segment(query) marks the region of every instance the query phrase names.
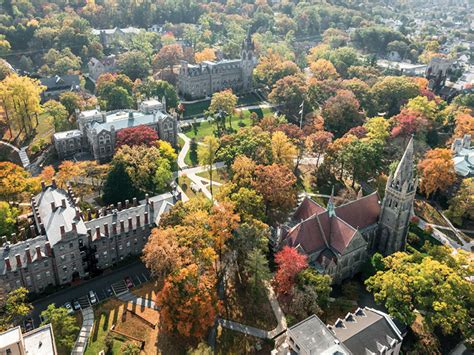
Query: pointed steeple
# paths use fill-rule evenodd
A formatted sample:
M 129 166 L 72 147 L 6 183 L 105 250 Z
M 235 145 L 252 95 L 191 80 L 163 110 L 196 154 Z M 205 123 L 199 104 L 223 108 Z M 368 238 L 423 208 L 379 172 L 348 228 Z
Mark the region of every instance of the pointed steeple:
M 336 216 L 334 202 L 334 185 L 332 188 L 331 196 L 328 202 L 327 208 L 329 217 L 333 217 Z
M 413 186 L 413 168 L 414 164 L 413 159 L 414 154 L 413 135 L 409 141 L 407 145 L 404 153 L 394 173 L 390 177 L 389 182 L 391 187 L 400 190 L 404 184 L 408 184 L 409 186 Z

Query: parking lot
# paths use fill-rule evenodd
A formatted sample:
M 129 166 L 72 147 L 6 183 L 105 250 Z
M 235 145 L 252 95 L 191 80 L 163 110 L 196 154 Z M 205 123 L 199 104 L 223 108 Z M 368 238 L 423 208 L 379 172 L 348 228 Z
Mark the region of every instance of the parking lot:
M 90 298 L 87 296 L 89 291 L 93 291 L 97 298 L 97 302 L 102 302 L 110 297 L 114 296 L 118 292 L 123 292 L 127 290 L 124 279 L 128 276 L 131 280 L 133 285 L 130 286 L 136 287 L 143 283 L 148 281 L 150 277 L 150 273 L 141 261 L 137 261 L 92 279 L 73 287 L 70 287 L 32 303 L 33 309 L 31 316 L 33 320 L 34 327 L 38 327 L 41 322 L 40 317 L 41 312 L 45 310 L 49 304 L 53 303 L 58 307 L 63 305 L 68 302 L 72 304 L 75 299 L 81 304 L 81 307 L 86 307 L 90 305 Z

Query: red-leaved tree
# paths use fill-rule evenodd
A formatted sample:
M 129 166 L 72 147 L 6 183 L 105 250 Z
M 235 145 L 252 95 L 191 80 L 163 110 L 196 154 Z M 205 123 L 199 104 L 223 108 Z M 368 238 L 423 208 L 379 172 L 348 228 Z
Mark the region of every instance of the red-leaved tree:
M 308 267 L 307 258 L 305 255 L 298 253 L 296 249 L 286 246 L 282 250 L 275 255 L 275 261 L 278 267 L 277 271 L 274 278 L 274 285 L 277 292 L 281 295 L 291 294 L 296 281 L 297 274 Z
M 140 126 L 126 128 L 118 131 L 116 139 L 116 149 L 117 149 L 124 145 L 132 146 L 143 145 L 149 146 L 153 146 L 159 138 L 157 132 L 153 129 L 145 125 L 138 125 Z

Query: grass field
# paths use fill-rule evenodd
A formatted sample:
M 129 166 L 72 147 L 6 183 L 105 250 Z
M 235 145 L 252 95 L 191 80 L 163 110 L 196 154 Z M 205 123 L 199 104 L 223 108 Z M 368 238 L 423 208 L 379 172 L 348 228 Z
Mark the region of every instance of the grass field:
M 184 117 L 187 118 L 197 115 L 203 114 L 210 106 L 211 100 L 206 100 L 195 103 L 189 104 L 184 104 L 185 108 Z M 255 105 L 260 103 L 261 101 L 257 96 L 253 94 L 248 94 L 250 95 L 245 95 L 238 98 L 237 106 L 248 105 Z
M 224 169 L 214 169 L 213 172 L 213 181 L 216 182 L 223 184 L 229 181 L 229 179 L 228 175 Z M 197 176 L 209 179 L 209 171 L 205 171 L 200 173 L 196 173 Z

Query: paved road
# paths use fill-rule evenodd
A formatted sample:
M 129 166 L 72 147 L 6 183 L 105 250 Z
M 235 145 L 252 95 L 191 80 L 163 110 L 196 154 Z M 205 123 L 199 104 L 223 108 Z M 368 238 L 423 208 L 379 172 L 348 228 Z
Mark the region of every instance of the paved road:
M 35 326 L 39 326 L 40 322 L 39 316 L 41 312 L 47 308 L 49 304 L 55 303 L 58 307 L 59 306 L 76 298 L 86 295 L 91 290 L 95 291 L 100 301 L 107 298 L 106 289 L 111 286 L 111 284 L 122 280 L 126 276 L 131 276 L 134 283 L 143 282 L 149 278 L 149 273 L 144 264 L 139 261 L 135 261 L 120 268 L 99 276 L 76 286 L 67 288 L 37 301 L 33 302 L 33 309 L 32 316 Z

